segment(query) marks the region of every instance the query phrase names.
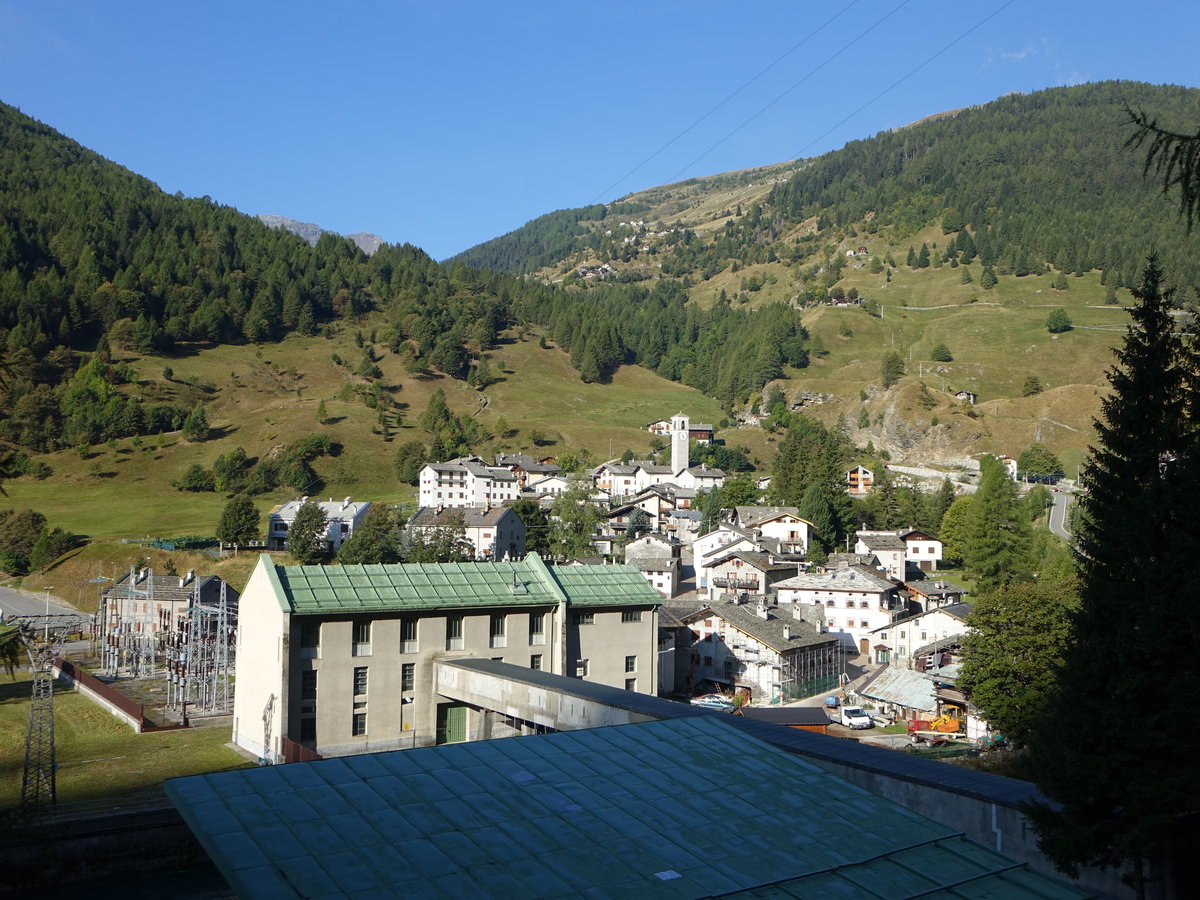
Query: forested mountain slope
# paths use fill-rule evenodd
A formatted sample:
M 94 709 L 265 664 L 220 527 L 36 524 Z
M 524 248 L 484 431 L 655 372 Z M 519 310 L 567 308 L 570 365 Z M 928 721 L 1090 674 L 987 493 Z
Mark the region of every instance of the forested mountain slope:
M 454 258 L 517 273 L 541 268 L 546 278 L 560 277 L 576 266 L 610 264 L 614 281 L 662 277 L 704 282 L 733 267 L 767 264 L 799 294 L 836 285 L 844 266 L 831 252 L 849 237 L 876 237 L 897 246 L 927 227 L 939 224 L 947 235 L 966 231 L 982 264 L 1017 277 L 1048 266 L 1070 274 L 1102 269 L 1116 284 L 1131 288 L 1144 255 L 1156 249 L 1173 280 L 1194 294 L 1200 283 L 1200 261 L 1191 250 L 1174 208 L 1163 202 L 1158 184 L 1142 177 L 1141 157 L 1123 147 L 1130 133 L 1125 106 L 1148 111 L 1166 126 L 1190 133 L 1200 115 L 1200 89 L 1126 82 L 1104 82 L 1006 96 L 985 105 L 925 119 L 909 127 L 882 133 L 811 160 L 747 172 L 690 181 L 632 194 L 611 205 L 555 212 Z

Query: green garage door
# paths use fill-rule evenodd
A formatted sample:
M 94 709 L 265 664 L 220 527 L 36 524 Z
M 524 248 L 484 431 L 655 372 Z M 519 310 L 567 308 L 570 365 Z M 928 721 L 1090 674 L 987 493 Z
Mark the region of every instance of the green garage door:
M 437 744 L 463 742 L 467 740 L 467 706 L 460 704 L 443 704 L 438 707 Z

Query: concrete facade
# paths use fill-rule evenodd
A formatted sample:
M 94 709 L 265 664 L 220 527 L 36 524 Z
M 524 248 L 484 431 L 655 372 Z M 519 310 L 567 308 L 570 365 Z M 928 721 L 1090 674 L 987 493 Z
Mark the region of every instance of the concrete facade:
M 283 738 L 326 757 L 430 745 L 460 738 L 447 732 L 449 701 L 437 693 L 435 667 L 440 660 L 488 658 L 650 695 L 657 690 L 658 596 L 633 567 L 612 565 L 547 568 L 535 554 L 520 562 L 332 567 L 276 566 L 263 556 L 242 593 L 233 742 L 261 757 L 277 762 L 285 753 Z

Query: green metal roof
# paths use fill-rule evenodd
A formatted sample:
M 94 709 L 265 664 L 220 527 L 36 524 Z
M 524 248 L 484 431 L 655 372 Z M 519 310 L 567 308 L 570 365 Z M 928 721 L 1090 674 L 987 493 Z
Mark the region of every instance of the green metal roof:
M 738 894 L 748 897 L 906 896 L 925 891 L 944 898 L 1076 898 L 1088 895 L 949 831 L 946 827 L 843 781 L 802 758 L 743 733 L 714 715 L 367 755 L 174 779 L 165 784 L 169 796 L 239 897 L 320 898 L 437 896 L 460 897 L 702 897 Z
M 276 566 L 266 562 L 275 576 L 274 586 L 282 608 L 297 615 L 340 613 L 386 612 L 438 608 L 553 605 L 564 600 L 572 606 L 659 605 L 661 598 L 634 567 L 622 565 L 548 568 L 535 553 L 518 562 L 448 563 L 348 566 Z

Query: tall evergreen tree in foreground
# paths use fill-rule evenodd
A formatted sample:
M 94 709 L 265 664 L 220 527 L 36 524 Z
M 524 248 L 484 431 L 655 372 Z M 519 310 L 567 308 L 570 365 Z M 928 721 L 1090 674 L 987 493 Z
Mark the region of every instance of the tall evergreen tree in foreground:
M 1195 756 L 1200 739 L 1200 718 L 1186 712 L 1200 679 L 1200 609 L 1194 587 L 1200 580 L 1200 461 L 1196 413 L 1200 406 L 1200 375 L 1194 339 L 1178 337 L 1157 260 L 1152 256 L 1134 293 L 1133 322 L 1108 376 L 1112 387 L 1096 425 L 1098 439 L 1082 475 L 1089 492 L 1081 501 L 1077 565 L 1080 578 L 1080 605 L 1073 617 L 1057 688 L 1030 739 L 1038 785 L 1052 803 L 1034 805 L 1029 809 L 1043 851 L 1069 874 L 1082 865 L 1124 866 L 1140 897 L 1159 867 L 1144 867 L 1148 855 L 1173 857 L 1178 874 L 1195 863 L 1183 854 L 1200 836 L 1200 769 Z

